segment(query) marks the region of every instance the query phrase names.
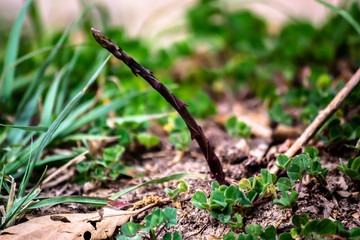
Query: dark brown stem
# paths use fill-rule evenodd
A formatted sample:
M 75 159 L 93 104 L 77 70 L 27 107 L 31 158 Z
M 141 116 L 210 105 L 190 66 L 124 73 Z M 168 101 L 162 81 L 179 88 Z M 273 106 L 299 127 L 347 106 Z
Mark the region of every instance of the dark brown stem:
M 192 116 L 186 108 L 189 105 L 183 102 L 174 95 L 158 80 L 153 76 L 151 71 L 145 68 L 138 63 L 130 56 L 123 51 L 118 45 L 114 43 L 105 35 L 100 31 L 96 29 L 92 28 L 91 30 L 93 35 L 96 40 L 102 47 L 106 49 L 111 53 L 117 58 L 124 62 L 131 70 L 135 76 L 139 75 L 143 78 L 157 91 L 164 97 L 167 102 L 171 104 L 173 108 L 177 111 L 185 122 L 190 132 L 192 140 L 196 140 L 200 147 L 206 159 L 210 169 L 211 177 L 215 178 L 221 185 L 225 184 L 225 178 L 220 161 L 214 152 L 213 148 L 204 134 L 200 126 L 196 122 Z

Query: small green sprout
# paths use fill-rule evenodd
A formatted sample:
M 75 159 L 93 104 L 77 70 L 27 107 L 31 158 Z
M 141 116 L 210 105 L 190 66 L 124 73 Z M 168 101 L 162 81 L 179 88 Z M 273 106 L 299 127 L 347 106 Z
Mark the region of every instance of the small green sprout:
M 281 169 L 285 169 L 290 179 L 294 181 L 298 180 L 301 181 L 304 173 L 306 173 L 317 178 L 321 181 L 324 181 L 328 172 L 328 168 L 323 168 L 319 161 L 318 155 L 318 151 L 316 149 L 308 147 L 305 152 L 289 159 L 284 155 L 278 155 L 278 164 L 277 166 Z
M 338 171 L 339 170 L 348 176 L 352 179 L 356 180 L 360 180 L 360 157 L 355 157 L 357 158 L 350 158 L 346 166 L 343 161 L 340 159 L 341 166 L 337 166 Z
M 250 177 L 252 178 L 246 179 L 241 179 L 239 183 L 239 188 L 245 191 L 250 190 L 254 190 L 258 196 L 259 199 L 269 195 L 271 192 L 275 197 L 276 198 L 277 197 L 276 192 L 274 185 L 275 181 L 276 182 L 277 178 L 275 174 L 271 174 L 268 170 L 264 169 L 261 169 L 261 173 L 260 176 Z
M 269 111 L 269 115 L 270 119 L 278 123 L 288 126 L 290 126 L 292 122 L 291 116 L 287 113 L 285 112 L 281 103 L 277 102 L 276 102 Z
M 111 147 L 105 149 L 102 158 L 94 158 L 89 161 L 82 161 L 76 164 L 77 170 L 80 173 L 76 177 L 76 182 L 79 184 L 83 184 L 88 181 L 94 180 L 105 181 L 109 179 L 115 180 L 120 174 L 130 176 L 139 175 L 139 172 L 134 168 L 126 166 L 121 162 L 121 157 L 125 150 L 124 146 L 118 145 L 117 146 Z
M 188 186 L 185 181 L 181 180 L 179 180 L 179 184 L 177 188 L 173 190 L 167 188 L 166 187 L 164 191 L 176 202 L 178 201 L 179 194 L 188 191 Z
M 260 238 L 266 240 L 275 240 L 276 238 L 276 230 L 274 226 L 270 225 L 263 230 L 261 225 L 255 224 L 250 224 L 245 227 L 245 229 L 246 235 L 245 233 L 241 233 L 236 237 L 234 232 L 231 232 L 223 237 L 223 240 L 256 240 Z
M 237 213 L 233 213 L 233 205 L 240 204 L 244 207 L 248 207 L 252 206 L 252 203 L 256 196 L 256 194 L 253 190 L 250 194 L 248 193 L 247 195 L 243 192 L 239 190 L 237 186 L 226 186 L 224 185 L 220 186 L 218 182 L 214 181 L 211 186 L 213 190 L 208 200 L 204 192 L 198 191 L 196 192 L 191 200 L 192 204 L 199 209 L 206 210 L 210 211 L 210 215 L 214 218 L 218 219 L 223 223 L 229 223 L 232 228 L 241 228 L 243 225 L 242 220 L 242 216 Z
M 136 139 L 143 145 L 148 149 L 157 145 L 158 143 L 159 145 L 159 138 L 156 136 L 146 132 L 144 132 L 136 134 Z
M 168 228 L 177 224 L 177 209 L 168 207 L 163 210 L 159 209 L 154 210 L 152 213 L 145 217 L 145 226 L 137 223 L 131 222 L 126 223 L 121 226 L 121 231 L 122 235 L 117 235 L 117 240 L 129 240 L 127 239 L 135 240 L 139 240 L 148 235 L 147 238 L 151 240 L 156 240 L 158 236 L 163 229 Z M 177 230 L 172 234 L 167 232 L 162 239 L 169 240 L 181 240 L 182 236 Z M 143 231 L 137 236 L 135 236 L 139 231 Z
M 343 226 L 341 222 L 335 221 L 331 221 L 330 219 L 326 218 L 319 220 L 315 220 L 309 221 L 309 216 L 305 213 L 303 213 L 299 215 L 294 215 L 292 218 L 292 222 L 295 227 L 290 230 L 290 232 L 284 233 L 279 236 L 279 240 L 298 239 L 303 239 L 304 236 L 308 239 L 324 239 L 320 236 L 333 236 L 340 239 L 360 239 L 360 228 L 353 228 L 348 231 L 345 231 Z
M 282 194 L 280 199 L 275 199 L 274 198 L 273 203 L 281 206 L 280 209 L 290 208 L 296 206 L 297 202 L 296 201 L 299 194 L 297 191 L 294 190 L 293 189 L 289 195 L 288 191 L 294 188 L 295 184 L 291 179 L 284 177 L 283 177 L 278 180 L 277 185 L 278 189 L 280 190 Z
M 237 116 L 233 116 L 229 118 L 228 118 L 226 122 L 225 123 L 225 127 L 228 132 L 234 139 L 238 139 L 241 138 L 246 139 L 250 137 L 251 135 L 251 128 L 243 122 L 239 122 L 236 117 Z
M 184 151 L 188 151 L 189 147 L 189 143 L 191 142 L 191 138 L 189 133 L 188 133 L 186 124 L 182 120 L 181 118 L 173 115 L 168 116 L 168 124 L 165 125 L 165 128 L 169 133 L 168 141 L 174 145 L 176 150 Z
M 274 204 L 281 205 L 280 209 L 290 208 L 296 205 L 296 200 L 299 195 L 299 193 L 298 192 L 294 190 L 295 191 L 291 191 L 290 195 L 285 191 L 282 192 L 282 195 L 280 199 L 274 199 L 273 202 Z

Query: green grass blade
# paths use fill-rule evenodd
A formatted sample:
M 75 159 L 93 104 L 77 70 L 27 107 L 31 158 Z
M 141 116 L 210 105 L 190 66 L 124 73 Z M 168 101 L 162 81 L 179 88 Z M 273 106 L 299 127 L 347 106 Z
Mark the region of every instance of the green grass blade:
M 44 102 L 43 109 L 41 117 L 41 121 L 42 125 L 48 126 L 51 122 L 52 118 L 56 96 L 58 89 L 60 81 L 67 68 L 65 65 L 57 75 L 54 81 L 50 87 L 47 94 Z
M 38 167 L 39 166 L 46 165 L 50 163 L 61 161 L 69 160 L 77 156 L 77 154 L 69 154 L 63 155 L 65 154 L 61 154 L 57 155 L 52 155 L 41 160 L 38 160 L 36 164 L 34 165 Z
M 115 200 L 120 197 L 130 192 L 139 188 L 150 184 L 154 184 L 167 182 L 173 180 L 178 180 L 185 177 L 190 177 L 199 176 L 198 174 L 180 173 L 181 174 L 176 174 L 166 177 L 158 179 L 154 179 L 143 183 L 126 189 L 119 192 L 113 195 L 108 199 L 111 200 Z
M 76 106 L 79 102 L 82 97 L 86 92 L 90 85 L 93 83 L 100 73 L 109 59 L 111 55 L 109 55 L 103 63 L 98 68 L 86 85 L 67 105 L 62 111 L 52 124 L 50 126 L 47 132 L 44 136 L 32 160 L 30 165 L 29 174 L 25 177 L 24 177 L 19 189 L 19 195 L 17 196 L 23 196 L 26 187 L 33 169 L 37 161 L 40 157 L 44 148 L 50 141 L 53 135 L 63 121 Z
M 19 14 L 17 18 L 11 31 L 6 50 L 6 55 L 4 61 L 4 65 L 3 69 L 6 69 L 7 67 L 15 62 L 17 57 L 20 39 L 22 26 L 27 12 L 32 0 L 28 0 L 24 5 Z M 15 72 L 15 68 L 10 69 L 4 77 L 4 81 L 0 82 L 1 95 L 2 95 L 1 99 L 3 103 L 9 101 L 12 91 L 12 86 L 14 78 Z
M 26 126 L 16 125 L 12 125 L 0 124 L 0 126 L 6 127 L 19 129 L 28 131 L 41 132 L 46 132 L 48 128 L 43 126 Z
M 79 133 L 81 134 L 75 134 L 68 136 L 62 140 L 65 142 L 70 141 L 74 141 L 91 140 L 106 140 L 114 137 L 100 135 L 88 134 L 83 134 Z
M 360 23 L 359 23 L 346 11 L 342 9 L 340 9 L 322 0 L 315 0 L 318 2 L 331 10 L 336 13 L 342 16 L 349 24 L 353 26 L 358 33 L 359 35 L 360 33 Z
M 38 100 L 43 91 L 45 87 L 45 84 L 39 84 L 41 85 L 37 87 L 35 94 L 34 92 L 32 98 L 28 101 L 23 110 L 16 119 L 16 121 L 14 125 L 27 125 L 29 124 L 32 117 L 35 113 L 38 105 Z M 11 129 L 9 133 L 8 140 L 9 144 L 18 144 L 23 137 L 25 132 L 18 129 Z
M 141 123 L 143 122 L 161 118 L 168 116 L 171 114 L 175 113 L 177 112 L 170 112 L 166 113 L 153 114 L 143 115 L 136 115 L 120 117 L 109 119 L 107 120 L 110 122 L 115 123 L 119 125 L 121 125 L 126 122 L 132 122 Z
M 63 197 L 59 197 L 51 198 L 44 200 L 42 200 L 33 204 L 32 204 L 28 207 L 27 208 L 28 210 L 38 208 L 40 208 L 57 204 L 64 203 L 76 203 L 89 205 L 102 206 L 108 205 L 108 200 L 104 198 L 92 197 L 72 196 L 67 196 Z
M 4 81 L 4 78 L 8 71 L 9 71 L 14 68 L 18 65 L 34 57 L 45 53 L 53 50 L 56 46 L 49 46 L 51 47 L 46 47 L 38 49 L 20 57 L 14 62 L 10 65 L 5 68 L 7 69 L 3 69 L 0 79 L 0 83 Z M 58 47 L 62 49 L 76 47 L 84 45 L 85 44 L 68 44 L 70 45 L 62 46 L 60 46 Z M 20 80 L 18 78 L 14 83 L 13 81 L 13 86 L 12 91 L 13 91 L 17 88 L 23 84 L 16 83 Z M 29 77 L 27 74 L 24 80 L 27 80 Z M 18 77 L 21 78 L 21 76 Z
M 81 52 L 82 52 L 82 48 L 81 47 L 77 49 L 76 50 L 70 61 L 68 70 L 62 82 L 61 81 L 61 86 L 59 91 L 58 96 L 56 103 L 55 112 L 57 114 L 59 114 L 65 103 L 65 99 L 67 95 L 68 88 L 71 74 L 75 68 L 76 64 Z
M 0 194 L 2 189 L 3 184 L 4 174 L 4 169 L 6 168 L 3 167 L 0 178 Z
M 129 104 L 130 100 L 130 97 L 126 97 L 124 98 L 118 99 L 114 101 L 107 105 L 103 105 L 96 107 L 89 112 L 84 115 L 76 121 L 71 124 L 68 128 L 64 129 L 61 135 L 65 136 L 71 133 L 85 125 L 95 120 L 96 119 L 104 117 L 109 113 L 112 111 L 115 111 Z
M 70 26 L 68 26 L 65 30 L 55 46 L 45 61 L 43 65 L 42 65 L 35 78 L 30 84 L 25 93 L 19 104 L 18 108 L 17 115 L 22 111 L 25 104 L 29 99 L 36 89 L 44 75 L 45 71 L 57 54 L 61 45 L 63 45 L 64 42 L 69 32 Z
M 27 208 L 24 208 L 24 205 L 25 206 L 37 196 L 41 191 L 40 187 L 39 189 L 38 187 L 43 178 L 44 177 L 47 170 L 47 168 L 46 167 L 42 175 L 37 183 L 31 191 L 24 197 L 17 198 L 14 203 L 14 204 L 6 214 L 5 219 L 5 221 L 0 225 L 0 229 L 3 229 L 9 221 L 11 221 L 14 217 L 14 216 L 19 214 Z M 32 163 L 29 163 L 28 168 L 29 166 Z
M 14 204 L 6 214 L 5 219 L 5 221 L 0 225 L 0 229 L 4 229 L 8 222 L 12 220 L 14 217 L 15 216 L 21 213 L 21 208 L 25 205 L 31 201 L 39 194 L 41 190 L 39 189 L 35 189 L 34 187 L 33 191 L 26 195 L 26 197 L 20 199 L 14 203 Z

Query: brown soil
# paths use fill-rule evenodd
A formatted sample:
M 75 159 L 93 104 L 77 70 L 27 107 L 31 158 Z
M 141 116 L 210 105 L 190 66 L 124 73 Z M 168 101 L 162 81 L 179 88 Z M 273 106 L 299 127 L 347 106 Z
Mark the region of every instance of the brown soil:
M 184 179 L 189 187 L 189 193 L 180 195 L 181 206 L 178 210 L 178 224 L 170 228 L 170 232 L 177 230 L 183 235 L 183 239 L 212 239 L 220 238 L 231 231 L 242 232 L 244 229 L 231 229 L 229 225 L 223 224 L 210 216 L 209 212 L 198 209 L 191 204 L 190 199 L 198 189 L 210 196 L 211 190 L 210 185 L 212 181 L 208 176 L 209 171 L 205 160 L 195 142 L 191 143 L 190 151 L 185 154 L 180 162 L 172 163 L 177 152 L 163 141 L 160 149 L 139 154 L 132 152 L 127 152 L 124 160 L 131 165 L 145 172 L 145 177 L 132 179 L 122 178 L 116 181 L 97 184 L 90 184 L 80 187 L 70 183 L 44 191 L 43 195 L 51 196 L 66 195 L 83 195 L 105 197 L 124 189 L 152 179 L 168 176 L 177 173 L 194 173 L 203 174 L 204 178 L 190 178 Z M 352 153 L 342 146 L 325 146 L 320 142 L 314 142 L 310 144 L 319 150 L 321 164 L 329 170 L 326 182 L 322 183 L 314 179 L 305 179 L 298 201 L 298 208 L 286 210 L 280 210 L 279 206 L 273 204 L 273 198 L 266 198 L 248 211 L 244 217 L 244 224 L 259 224 L 265 227 L 271 224 L 275 226 L 278 234 L 291 230 L 291 218 L 294 214 L 307 213 L 311 219 L 328 218 L 339 221 L 348 229 L 355 227 L 360 227 L 359 211 L 360 203 L 359 185 L 346 177 L 335 168 L 339 165 L 339 158 L 348 159 Z M 227 179 L 229 183 L 236 184 L 242 178 L 248 178 L 258 174 L 261 168 L 270 168 L 274 163 L 274 153 L 285 151 L 289 143 L 286 138 L 276 142 L 271 139 L 264 139 L 253 135 L 245 145 L 234 140 L 227 134 L 222 125 L 212 119 L 200 123 L 211 142 L 216 146 L 215 150 L 223 164 Z M 163 199 L 168 198 L 163 189 L 167 187 L 174 189 L 178 186 L 176 180 L 162 184 L 153 184 L 140 188 L 121 197 L 119 201 L 131 203 L 135 203 L 149 196 L 157 196 Z M 44 208 L 39 210 L 33 211 L 22 218 L 21 221 L 37 216 L 55 213 L 84 212 L 95 211 L 95 208 L 74 204 L 63 204 L 63 205 Z M 133 218 L 134 222 L 143 223 L 145 217 L 155 208 L 175 207 L 171 200 L 144 211 Z M 283 172 L 277 176 L 285 176 Z

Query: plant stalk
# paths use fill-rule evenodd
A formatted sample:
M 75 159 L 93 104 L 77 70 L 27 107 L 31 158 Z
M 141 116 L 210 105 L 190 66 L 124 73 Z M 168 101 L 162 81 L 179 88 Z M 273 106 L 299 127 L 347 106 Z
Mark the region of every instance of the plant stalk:
M 123 51 L 118 45 L 114 43 L 105 35 L 100 31 L 92 27 L 91 31 L 95 39 L 100 45 L 111 53 L 117 58 L 125 63 L 131 70 L 135 76 L 139 75 L 151 85 L 155 90 L 159 92 L 172 107 L 178 112 L 186 124 L 190 132 L 192 140 L 196 140 L 206 159 L 210 169 L 211 177 L 215 178 L 221 185 L 225 184 L 225 176 L 220 161 L 214 152 L 214 148 L 213 147 L 205 136 L 201 128 L 186 108 L 189 105 L 183 102 L 172 93 L 157 79 L 153 76 L 151 71 L 145 68 L 138 63 L 130 56 Z

